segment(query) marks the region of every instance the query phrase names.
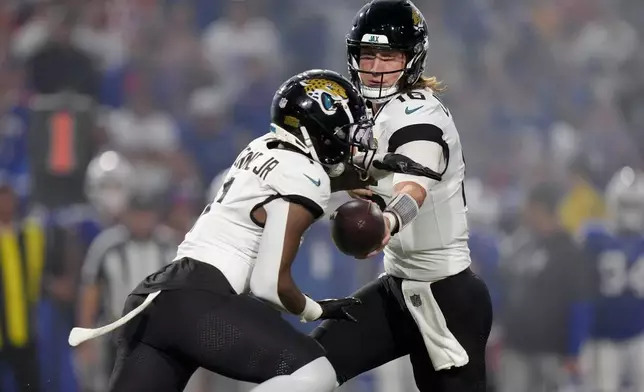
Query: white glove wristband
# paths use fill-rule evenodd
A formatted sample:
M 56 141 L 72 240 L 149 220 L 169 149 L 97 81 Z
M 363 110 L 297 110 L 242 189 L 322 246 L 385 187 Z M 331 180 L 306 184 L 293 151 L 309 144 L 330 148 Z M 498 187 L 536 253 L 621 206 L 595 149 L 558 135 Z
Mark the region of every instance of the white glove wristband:
M 383 217 L 387 219 L 389 223 L 389 229 L 390 233 L 393 233 L 396 229 L 398 225 L 398 222 L 396 217 L 393 212 L 388 211 L 384 211 L 386 212 L 383 212 Z
M 319 319 L 323 311 L 321 307 L 317 302 L 305 295 L 306 302 L 305 307 L 301 314 L 300 322 L 304 323 L 314 321 Z

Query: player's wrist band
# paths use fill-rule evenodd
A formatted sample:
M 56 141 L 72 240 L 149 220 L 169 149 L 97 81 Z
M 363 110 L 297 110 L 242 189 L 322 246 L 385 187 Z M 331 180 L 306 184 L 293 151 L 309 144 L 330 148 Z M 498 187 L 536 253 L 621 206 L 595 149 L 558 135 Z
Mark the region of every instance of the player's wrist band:
M 393 214 L 397 221 L 397 228 L 390 234 L 395 234 L 403 229 L 419 214 L 419 206 L 413 197 L 406 193 L 399 193 L 387 206 L 384 212 L 389 212 Z
M 393 212 L 388 211 L 384 211 L 386 212 L 383 212 L 383 217 L 387 219 L 389 223 L 389 229 L 390 233 L 394 233 L 397 229 L 399 224 L 397 219 Z
M 310 322 L 319 319 L 323 312 L 322 308 L 317 302 L 305 295 L 305 301 L 306 299 L 305 307 L 300 315 L 301 317 L 300 322 Z

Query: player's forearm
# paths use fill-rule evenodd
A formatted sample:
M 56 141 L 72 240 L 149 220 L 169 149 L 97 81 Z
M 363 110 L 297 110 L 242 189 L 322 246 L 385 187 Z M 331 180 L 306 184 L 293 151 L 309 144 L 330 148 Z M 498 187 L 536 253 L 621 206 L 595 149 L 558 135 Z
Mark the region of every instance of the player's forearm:
M 268 217 L 265 223 L 264 231 L 258 252 L 255 265 L 250 280 L 250 289 L 254 295 L 276 306 L 281 310 L 285 310 L 278 294 L 278 284 L 284 249 L 285 236 L 288 212 L 288 205 L 280 200 L 268 204 L 264 207 Z
M 278 297 L 286 310 L 293 314 L 301 314 L 304 310 L 306 303 L 306 299 L 304 295 L 295 284 L 290 273 L 284 273 L 279 278 L 277 290 Z
M 278 290 L 278 284 L 277 279 L 274 279 L 255 269 L 251 277 L 250 285 L 250 289 L 253 295 L 262 300 L 272 305 L 281 311 L 289 311 L 281 301 Z
M 251 277 L 250 288 L 254 295 L 274 305 L 280 309 L 298 315 L 302 314 L 306 309 L 309 302 L 296 285 L 291 274 L 291 266 L 297 254 L 304 229 L 309 227 L 312 220 L 311 216 L 306 222 L 302 222 L 294 216 L 301 207 L 291 205 L 282 199 L 278 199 L 264 206 L 267 214 L 262 241 L 261 241 L 255 266 Z
M 412 222 L 418 215 L 420 207 L 424 201 L 426 196 L 426 191 L 418 184 L 411 182 L 401 182 L 394 187 L 394 197 L 384 210 L 383 216 L 388 220 L 388 227 L 392 235 L 399 232 Z
M 424 203 L 429 189 L 435 184 L 437 180 L 430 178 L 407 174 L 397 173 L 393 175 L 393 182 L 394 186 L 393 199 L 385 209 L 384 216 L 388 221 L 391 234 L 395 234 L 401 231 L 417 217 L 420 208 Z M 428 141 L 415 141 L 404 144 L 396 149 L 396 154 L 401 154 L 426 167 L 438 173 L 441 171 L 441 164 L 444 158 L 441 146 L 436 143 Z
M 279 271 L 279 267 L 281 255 L 270 252 L 262 251 L 261 246 L 257 261 L 250 280 L 250 288 L 253 295 L 273 305 L 282 311 L 290 311 L 282 301 L 280 293 Z
M 322 313 L 322 309 L 318 303 L 303 294 L 296 285 L 289 273 L 282 273 L 277 281 L 267 281 L 263 279 L 257 274 L 253 273 L 251 280 L 251 290 L 255 296 L 273 305 L 279 309 L 296 315 L 300 315 L 303 320 L 310 321 L 318 320 Z

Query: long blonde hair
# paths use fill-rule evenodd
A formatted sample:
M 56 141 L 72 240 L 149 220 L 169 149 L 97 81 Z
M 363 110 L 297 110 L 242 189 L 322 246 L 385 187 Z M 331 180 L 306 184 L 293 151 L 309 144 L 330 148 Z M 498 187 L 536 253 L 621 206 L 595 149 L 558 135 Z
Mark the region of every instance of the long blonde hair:
M 438 80 L 435 76 L 427 77 L 422 75 L 417 82 L 412 86 L 412 89 L 421 88 L 429 88 L 437 93 L 443 93 L 448 89 L 444 86 L 443 82 Z

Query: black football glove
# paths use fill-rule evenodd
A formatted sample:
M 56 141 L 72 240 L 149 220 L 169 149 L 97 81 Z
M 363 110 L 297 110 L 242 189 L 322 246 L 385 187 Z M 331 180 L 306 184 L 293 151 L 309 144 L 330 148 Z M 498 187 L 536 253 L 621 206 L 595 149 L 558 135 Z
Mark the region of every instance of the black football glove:
M 363 304 L 360 299 L 352 297 L 344 297 L 346 298 L 332 299 L 328 299 L 316 301 L 322 307 L 322 314 L 319 319 L 328 319 L 345 320 L 353 322 L 358 322 L 347 310 L 350 307 Z
M 355 168 L 351 167 L 347 167 L 343 173 L 340 176 L 331 178 L 330 181 L 331 188 L 331 192 L 335 192 L 340 191 L 365 188 L 370 185 L 375 185 L 378 183 L 374 179 L 370 178 L 363 180 L 362 179 L 359 172 Z
M 389 153 L 382 156 L 377 156 L 371 165 L 376 169 L 396 173 L 407 174 L 426 177 L 439 181 L 442 179 L 442 175 L 428 168 L 401 154 Z

